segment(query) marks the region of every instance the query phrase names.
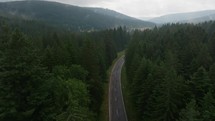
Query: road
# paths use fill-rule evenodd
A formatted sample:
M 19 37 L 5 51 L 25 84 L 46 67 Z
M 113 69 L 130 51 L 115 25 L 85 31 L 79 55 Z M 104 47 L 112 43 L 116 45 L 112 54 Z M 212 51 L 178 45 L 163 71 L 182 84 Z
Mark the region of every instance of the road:
M 111 73 L 109 85 L 109 121 L 127 121 L 127 117 L 126 112 L 124 105 L 123 97 L 121 89 L 121 70 L 124 63 L 124 57 L 120 57 L 122 58 L 118 59 L 116 63 L 115 63 Z

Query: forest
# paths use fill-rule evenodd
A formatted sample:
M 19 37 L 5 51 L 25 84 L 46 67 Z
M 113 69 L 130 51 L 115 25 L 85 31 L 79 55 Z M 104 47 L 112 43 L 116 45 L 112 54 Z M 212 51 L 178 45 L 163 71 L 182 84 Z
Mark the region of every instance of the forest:
M 125 63 L 127 76 L 129 84 L 129 90 L 131 99 L 136 111 L 137 116 L 139 121 L 215 121 L 215 52 L 215 22 L 211 21 L 195 25 L 193 24 L 167 24 L 161 27 L 156 27 L 152 30 L 140 31 L 135 31 L 131 37 L 131 40 L 126 51 L 126 59 Z
M 74 31 L 83 31 L 90 30 L 88 31 L 97 30 L 102 30 L 111 28 L 115 28 L 118 26 L 125 26 L 128 28 L 133 28 L 152 27 L 156 24 L 150 22 L 138 20 L 133 18 L 111 10 L 101 8 L 89 7 L 80 7 L 78 6 L 65 4 L 57 2 L 42 0 L 22 0 L 20 1 L 16 0 L 12 2 L 1 2 L 2 0 L 0 2 L 0 15 L 1 17 L 12 18 L 14 22 L 14 18 L 18 19 L 32 21 L 30 20 L 39 21 L 48 24 L 51 26 Z
M 97 121 L 99 116 L 104 93 L 103 86 L 108 77 L 107 77 L 106 72 L 119 51 L 123 50 L 129 39 L 129 35 L 126 30 L 127 29 L 121 27 L 114 29 L 90 32 L 73 32 L 65 30 L 61 28 L 47 26 L 34 21 L 9 21 L 8 23 L 1 19 L 0 26 L 0 108 L 0 120 L 3 121 L 71 121 Z
M 129 84 L 129 92 L 138 120 L 139 121 L 215 121 L 215 36 L 215 22 L 212 21 L 199 24 L 169 24 L 142 31 L 137 30 L 133 31 L 128 31 L 125 27 L 121 27 L 104 30 L 83 32 L 69 30 L 62 27 L 52 26 L 44 22 L 33 20 L 24 20 L 17 18 L 10 18 L 0 17 L 0 120 L 5 121 L 98 121 L 101 110 L 101 105 L 104 95 L 104 85 L 108 79 L 107 71 L 116 57 L 118 52 L 125 50 L 125 63 L 126 73 Z

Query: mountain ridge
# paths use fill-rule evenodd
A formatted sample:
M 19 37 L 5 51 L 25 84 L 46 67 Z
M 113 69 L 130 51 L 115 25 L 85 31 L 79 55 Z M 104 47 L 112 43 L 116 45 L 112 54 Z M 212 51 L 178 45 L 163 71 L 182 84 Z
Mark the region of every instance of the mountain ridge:
M 202 10 L 204 11 L 199 11 L 191 12 L 181 13 L 169 14 L 158 17 L 153 18 L 149 20 L 149 21 L 160 24 L 171 23 L 178 23 L 176 22 L 183 23 L 201 23 L 199 22 L 209 21 L 208 19 L 204 19 L 204 21 L 203 20 L 202 18 L 207 17 L 211 15 L 215 14 L 215 10 Z M 202 20 L 199 19 L 201 18 Z M 215 20 L 214 18 L 213 20 Z M 200 20 L 197 20 L 198 19 Z
M 31 20 L 37 20 L 45 22 L 53 25 L 54 26 L 63 26 L 64 28 L 78 30 L 104 29 L 113 28 L 120 26 L 126 26 L 130 28 L 136 28 L 153 27 L 155 24 L 151 22 L 144 21 L 130 17 L 126 15 L 119 13 L 115 11 L 101 8 L 96 8 L 82 7 L 55 2 L 47 1 L 14 1 L 10 2 L 4 2 L 0 3 L 0 15 L 6 17 L 18 17 L 24 19 Z

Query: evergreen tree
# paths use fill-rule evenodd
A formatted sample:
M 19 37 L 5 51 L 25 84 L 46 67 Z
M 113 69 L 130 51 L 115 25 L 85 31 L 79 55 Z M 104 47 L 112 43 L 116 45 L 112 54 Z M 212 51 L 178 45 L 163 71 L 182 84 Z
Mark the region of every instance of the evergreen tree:
M 88 121 L 92 120 L 92 112 L 89 111 L 89 105 L 90 101 L 89 98 L 89 94 L 87 90 L 87 86 L 82 81 L 73 79 L 68 79 L 70 80 L 62 80 L 64 84 L 62 86 L 64 87 L 61 87 L 64 91 L 60 94 L 61 98 L 57 97 L 60 100 L 65 99 L 59 104 L 59 102 L 55 102 L 58 103 L 59 105 L 59 108 L 57 104 L 57 106 L 56 110 L 61 108 L 61 112 L 56 116 L 57 121 L 66 121 L 64 120 L 71 121 Z M 65 97 L 61 97 L 64 95 L 66 96 Z
M 206 70 L 202 67 L 201 66 L 193 76 L 192 79 L 189 84 L 190 86 L 191 91 L 194 96 L 195 94 L 195 98 L 197 102 L 198 105 L 203 98 L 205 93 L 206 94 L 208 92 L 212 85 L 211 86 L 210 79 Z
M 215 109 L 214 111 L 215 107 L 215 101 L 212 91 L 208 91 L 210 92 L 206 93 L 203 99 L 202 105 L 203 103 L 202 108 L 202 116 L 204 120 L 205 121 L 214 121 L 215 119 Z
M 84 44 L 85 44 L 82 51 L 82 64 L 85 69 L 89 72 L 87 79 L 87 83 L 89 86 L 89 91 L 91 99 L 91 109 L 94 111 L 98 112 L 101 104 L 103 92 L 102 84 L 100 75 L 99 74 L 99 61 L 96 53 L 99 53 L 96 51 L 96 47 L 94 41 L 88 40 L 86 40 Z
M 212 87 L 214 87 L 215 85 L 215 64 L 214 64 L 210 66 L 209 75 L 209 76 L 211 80 Z M 213 88 L 211 89 L 215 91 L 215 89 L 214 90 Z
M 187 104 L 185 109 L 182 109 L 181 113 L 180 111 L 180 119 L 177 121 L 202 121 L 200 117 L 201 117 L 200 114 L 199 110 L 198 112 L 198 107 L 196 103 L 195 99 L 193 99 L 188 103 Z
M 15 120 L 19 121 L 24 120 L 30 120 L 37 109 L 38 104 L 42 101 L 44 97 L 43 93 L 40 93 L 40 89 L 46 79 L 46 73 L 44 69 L 40 64 L 41 61 L 37 51 L 32 45 L 30 41 L 20 32 L 17 30 L 12 33 L 12 34 L 9 40 L 7 40 L 7 45 L 2 53 L 2 57 L 0 61 L 0 89 L 1 99 L 0 103 L 1 107 L 0 112 L 1 113 L 0 118 L 2 120 Z M 36 104 L 33 102 L 37 102 Z
M 208 109 L 203 109 L 205 105 L 213 105 L 213 96 L 207 94 L 210 89 L 212 94 L 214 91 L 214 79 L 215 66 L 211 64 L 214 63 L 214 36 L 213 34 L 215 29 L 211 27 L 214 22 L 207 22 L 206 23 L 197 25 L 189 24 L 166 24 L 161 27 L 150 30 L 142 31 L 135 31 L 132 35 L 129 45 L 126 51 L 125 62 L 128 80 L 131 85 L 130 93 L 133 100 L 139 120 L 150 121 L 175 121 L 181 116 L 180 120 L 213 120 L 211 117 L 213 112 L 208 106 L 205 106 Z M 200 113 L 194 105 L 196 105 L 202 110 Z M 195 104 L 191 101 L 191 97 L 195 100 Z M 140 58 L 144 58 L 144 65 Z M 204 112 L 205 117 L 200 117 L 201 113 L 202 116 Z M 179 115 L 180 110 L 183 109 L 182 113 Z M 187 106 L 188 108 L 182 109 Z
M 178 113 L 180 109 L 181 104 L 183 101 L 181 97 L 183 96 L 183 92 L 179 92 L 182 90 L 183 86 L 183 78 L 177 75 L 174 69 L 168 69 L 163 82 L 162 83 L 160 88 L 157 88 L 160 90 L 156 90 L 160 93 L 156 100 L 157 102 L 157 104 L 153 106 L 155 106 L 155 110 L 157 113 L 156 112 L 154 116 L 159 116 L 156 118 L 160 121 L 172 121 L 178 118 Z

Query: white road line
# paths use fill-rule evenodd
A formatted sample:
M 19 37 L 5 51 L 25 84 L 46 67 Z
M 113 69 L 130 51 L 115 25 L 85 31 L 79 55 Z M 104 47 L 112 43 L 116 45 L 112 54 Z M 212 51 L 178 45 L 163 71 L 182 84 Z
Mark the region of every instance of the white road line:
M 126 119 L 124 120 L 128 121 L 127 118 L 127 116 L 124 104 L 123 96 L 121 88 L 122 88 L 121 85 L 121 73 L 122 67 L 124 64 L 124 56 L 122 57 L 116 61 L 112 69 L 109 81 L 109 121 L 112 121 L 112 116 L 113 112 L 110 111 L 112 111 L 111 108 L 113 107 L 111 107 L 113 99 L 112 101 L 111 99 L 113 95 L 114 97 L 113 93 L 113 92 L 117 92 L 118 94 L 116 86 L 117 84 L 118 83 L 119 83 L 119 87 L 120 91 L 119 93 L 121 93 L 121 97 L 123 105 L 124 112 L 123 110 L 121 110 L 125 113 L 125 117 Z M 116 110 L 116 114 L 119 120 L 119 117 L 120 119 L 118 107 Z M 115 102 L 119 100 L 117 99 L 119 98 L 115 97 L 114 98 Z M 117 75 L 117 80 L 115 80 L 114 83 L 112 79 L 116 78 Z M 120 61 L 120 65 L 121 66 L 117 65 Z M 115 69 L 117 69 L 116 73 L 115 71 Z M 121 65 L 121 61 L 123 61 L 122 63 Z M 115 83 L 115 85 L 111 85 L 113 84 Z M 113 86 L 115 87 L 110 87 Z M 115 73 L 113 73 L 114 71 Z
M 119 118 L 119 113 L 118 109 L 116 109 L 116 113 Z
M 123 63 L 121 67 L 120 74 L 120 80 L 119 78 L 120 82 L 120 91 L 122 96 L 121 96 L 124 110 L 125 112 L 126 121 L 128 121 L 127 117 L 127 113 L 125 107 L 123 96 L 122 90 L 121 87 L 121 74 L 122 68 L 124 64 L 124 60 Z
M 115 103 L 117 101 L 117 97 L 115 97 Z

